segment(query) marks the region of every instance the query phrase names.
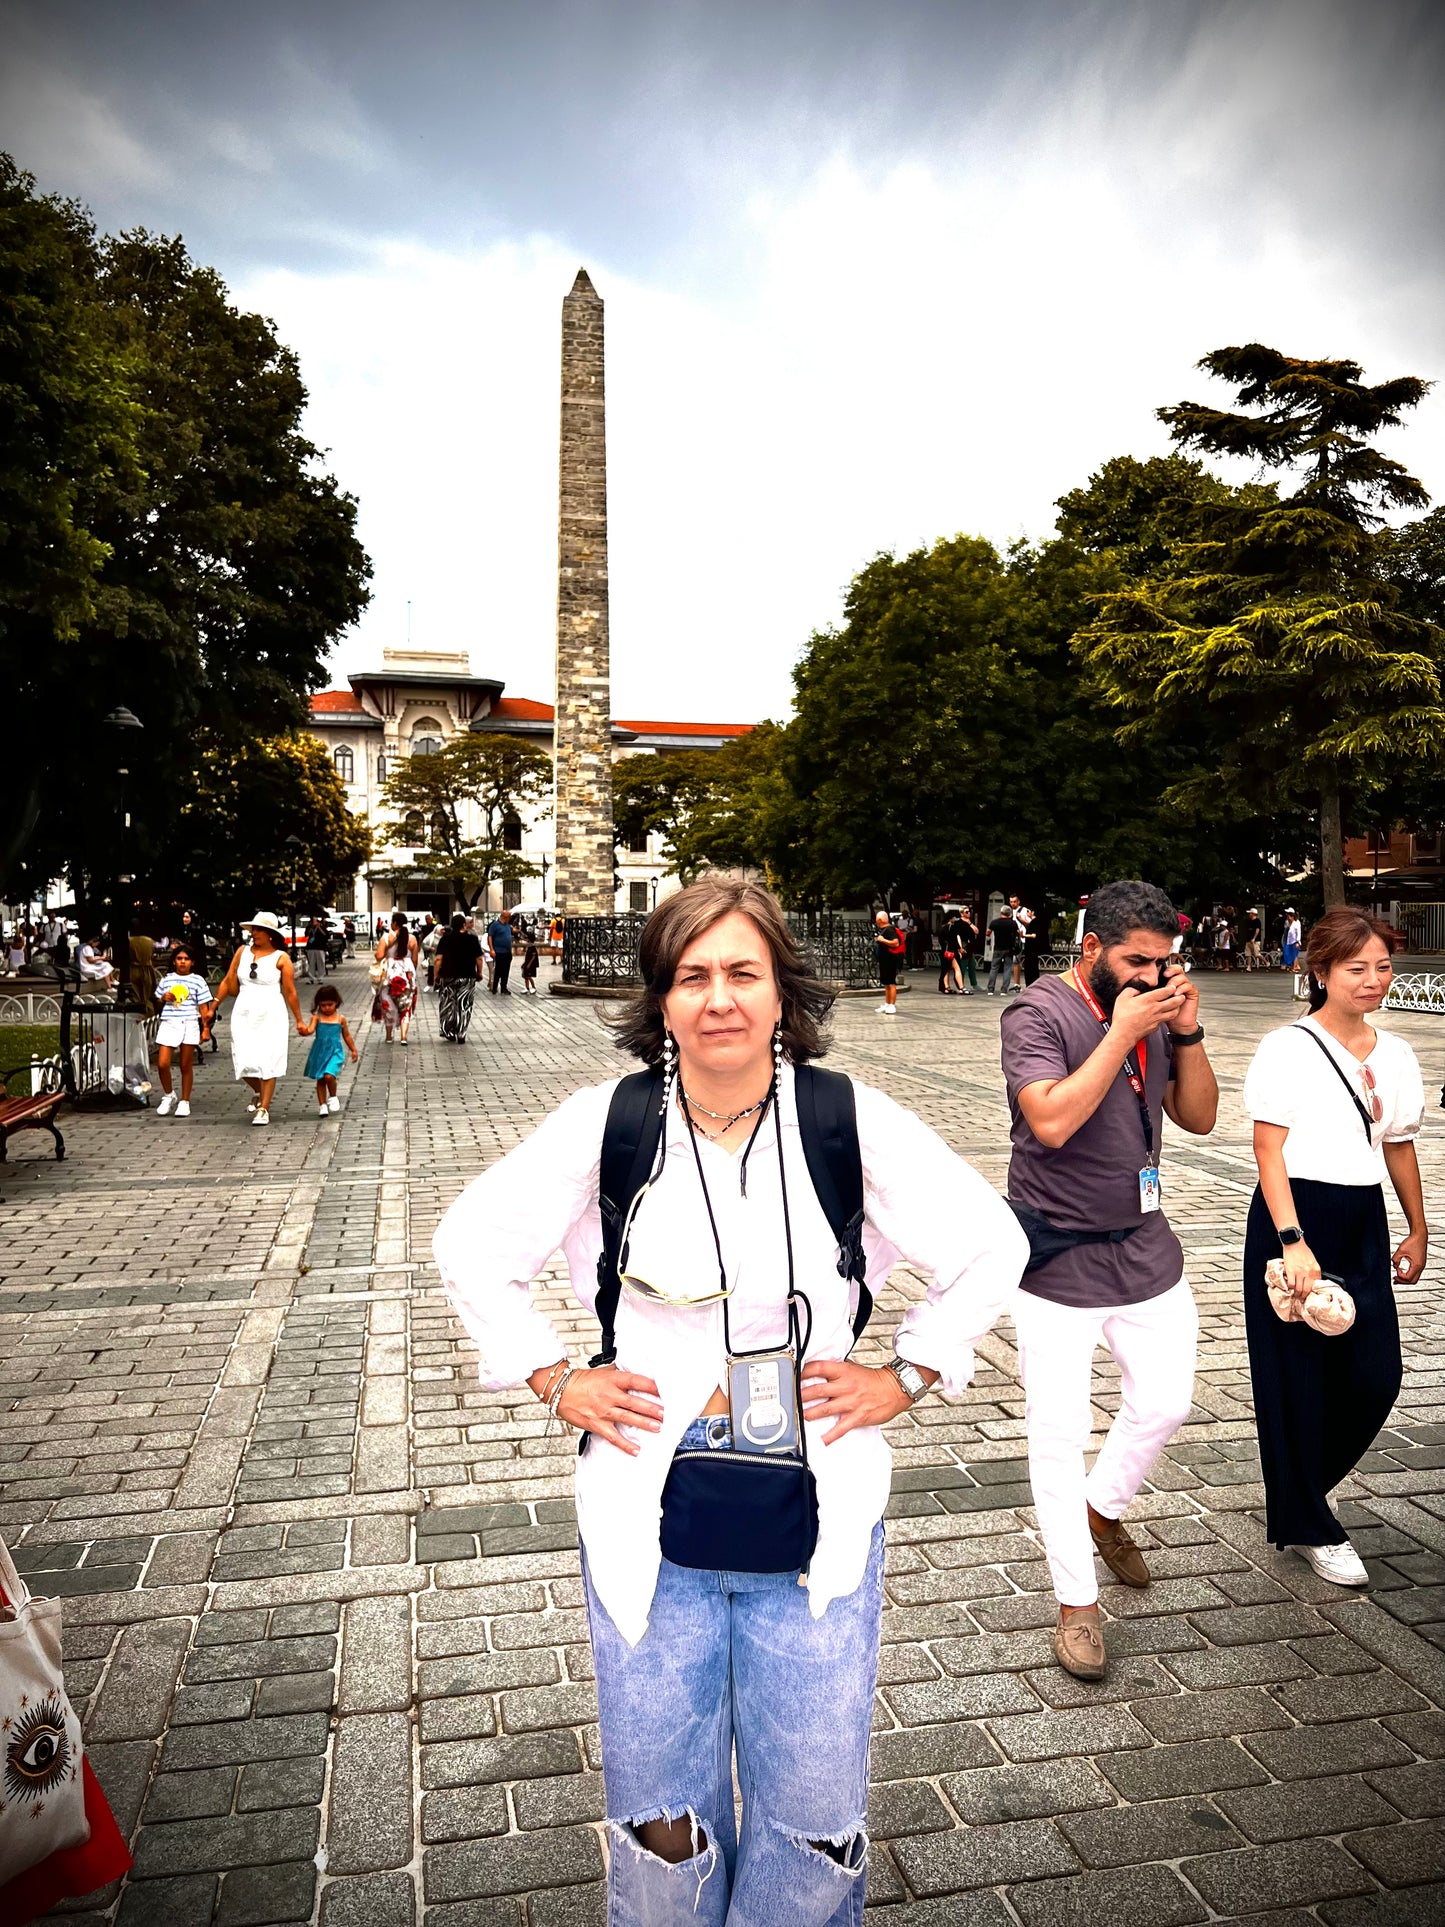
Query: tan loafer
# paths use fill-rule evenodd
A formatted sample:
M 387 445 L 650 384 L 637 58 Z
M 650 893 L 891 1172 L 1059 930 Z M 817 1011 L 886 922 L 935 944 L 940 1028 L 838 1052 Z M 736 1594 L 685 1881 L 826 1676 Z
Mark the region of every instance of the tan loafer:
M 1152 1582 L 1142 1553 L 1121 1521 L 1109 1521 L 1101 1533 L 1090 1517 L 1090 1528 L 1096 1550 L 1110 1570 L 1122 1583 L 1137 1588 L 1145 1588 Z
M 1099 1680 L 1106 1674 L 1107 1658 L 1097 1608 L 1064 1619 L 1062 1612 L 1053 1634 L 1054 1653 L 1061 1666 L 1072 1675 L 1085 1680 Z

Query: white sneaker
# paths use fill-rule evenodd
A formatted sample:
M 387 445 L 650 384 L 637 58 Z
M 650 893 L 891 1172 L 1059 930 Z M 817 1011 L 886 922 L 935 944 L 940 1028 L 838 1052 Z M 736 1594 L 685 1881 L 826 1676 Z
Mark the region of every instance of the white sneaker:
M 246 1109 L 248 1116 L 257 1110 L 257 1102 L 254 1097 L 247 1104 Z
M 339 1112 L 341 1107 L 339 1096 L 334 1095 L 329 1098 L 327 1107 L 328 1112 L 333 1114 Z
M 176 1115 L 179 1117 L 189 1117 L 191 1114 L 191 1107 L 189 1102 L 183 1099 L 178 1104 L 176 1108 Z
M 173 1093 L 165 1093 L 157 1106 L 157 1117 L 168 1116 L 175 1107 L 177 1100 Z
M 409 1040 L 408 1035 L 401 1035 L 399 1039 L 400 1044 L 404 1047 L 408 1046 Z
M 1316 1546 L 1298 1545 L 1289 1548 L 1304 1558 L 1318 1576 L 1337 1585 L 1358 1587 L 1368 1585 L 1369 1578 L 1366 1568 L 1351 1542 L 1347 1539 L 1338 1544 Z
M 876 1014 L 888 1014 L 894 1007 L 885 1002 L 876 1008 Z
M 256 1108 L 251 1119 L 252 1127 L 263 1127 L 270 1125 L 269 1113 L 266 1109 Z
M 322 1104 L 318 1110 L 319 1119 L 326 1120 L 330 1114 L 327 1104 Z

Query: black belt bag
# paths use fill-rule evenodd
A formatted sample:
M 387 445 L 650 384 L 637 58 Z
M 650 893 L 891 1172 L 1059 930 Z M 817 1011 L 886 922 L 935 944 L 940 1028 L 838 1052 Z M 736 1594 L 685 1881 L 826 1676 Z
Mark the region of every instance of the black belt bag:
M 1030 1256 L 1023 1275 L 1034 1272 L 1070 1250 L 1082 1245 L 1122 1244 L 1141 1227 L 1136 1226 L 1112 1230 L 1075 1230 L 1055 1225 L 1043 1214 L 1010 1200 L 1010 1206 L 1028 1238 Z
M 674 1457 L 662 1495 L 661 1550 L 664 1558 L 677 1565 L 695 1569 L 779 1574 L 808 1566 L 819 1534 L 815 1477 L 800 1458 L 705 1448 L 679 1451 Z

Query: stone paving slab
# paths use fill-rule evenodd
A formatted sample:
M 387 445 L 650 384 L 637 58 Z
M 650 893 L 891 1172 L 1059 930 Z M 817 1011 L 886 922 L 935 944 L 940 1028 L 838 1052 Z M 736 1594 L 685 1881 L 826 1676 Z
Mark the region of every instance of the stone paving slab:
M 434 1224 L 473 1174 L 519 1141 L 567 1091 L 622 1069 L 596 1006 L 481 996 L 466 1049 L 442 1045 L 426 998 L 409 1048 L 386 1047 L 368 1023 L 340 1115 L 318 1124 L 308 1086 L 284 1084 L 271 1131 L 250 1131 L 223 1056 L 204 1060 L 190 1123 L 137 1112 L 73 1114 L 63 1167 L 20 1143 L 0 1181 L 0 1526 L 35 1589 L 65 1598 L 66 1676 L 137 1867 L 126 1884 L 63 1911 L 83 1927 L 205 1927 L 306 1920 L 322 1927 L 585 1927 L 604 1918 L 601 1768 L 571 1500 L 572 1441 L 549 1433 L 530 1394 L 480 1392 L 471 1349 L 428 1264 Z M 1239 1253 L 1253 1174 L 1239 1085 L 1257 1037 L 1295 1014 L 1282 979 L 1205 978 L 1202 993 L 1224 1100 L 1219 1131 L 1200 1145 L 1167 1127 L 1166 1184 L 1202 1315 L 1196 1407 L 1130 1515 L 1157 1577 L 1145 1595 L 1105 1586 L 1112 1673 L 1099 1687 L 1072 1681 L 1050 1663 L 1051 1598 L 1028 1487 L 1017 1358 L 1007 1323 L 983 1343 L 976 1382 L 954 1406 L 933 1399 L 895 1424 L 884 1630 L 872 1762 L 869 1922 L 984 1927 L 1253 1920 L 1332 1927 L 1445 1920 L 1440 1824 L 1445 1750 L 1445 1350 L 1432 1282 L 1400 1291 L 1407 1378 L 1392 1420 L 1338 1498 L 1372 1576 L 1366 1596 L 1344 1595 L 1265 1542 L 1238 1284 Z M 834 1059 L 914 1108 L 998 1184 L 1007 1166 L 1006 1119 L 997 1067 L 998 1000 L 943 1000 L 918 976 L 894 1020 L 853 999 L 839 1009 Z M 592 1337 L 557 1259 L 536 1288 L 580 1355 Z M 921 1281 L 900 1269 L 864 1344 L 877 1359 Z M 1420 1051 L 1430 1086 L 1445 1045 L 1440 1019 L 1390 1018 Z M 1445 1126 L 1431 1109 L 1421 1144 L 1428 1200 L 1440 1197 Z M 1093 1383 L 1097 1429 L 1118 1409 L 1118 1372 L 1101 1354 Z M 340 977 L 354 1014 L 370 988 L 358 963 Z

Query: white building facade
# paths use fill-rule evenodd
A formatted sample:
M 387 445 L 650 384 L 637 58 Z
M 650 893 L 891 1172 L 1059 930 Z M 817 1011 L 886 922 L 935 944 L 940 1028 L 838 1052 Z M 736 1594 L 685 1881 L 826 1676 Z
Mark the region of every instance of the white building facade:
M 503 681 L 472 675 L 467 653 L 386 649 L 381 670 L 348 675 L 348 689 L 321 691 L 311 699 L 311 731 L 325 744 L 345 788 L 348 808 L 365 818 L 373 831 L 373 856 L 338 909 L 375 917 L 399 909 L 446 918 L 456 907 L 444 883 L 415 869 L 415 853 L 428 841 L 419 813 L 402 820 L 382 799 L 386 777 L 400 758 L 433 751 L 467 732 L 507 734 L 530 742 L 550 755 L 553 747 L 552 705 L 504 695 Z M 512 884 L 494 883 L 478 909 L 551 907 L 556 850 L 550 808 L 508 827 L 509 842 L 539 874 Z M 612 727 L 614 760 L 634 753 L 678 749 L 716 749 L 746 733 L 752 725 L 615 720 Z M 646 911 L 678 887 L 658 838 L 649 836 L 636 847 L 617 851 L 616 910 Z M 463 833 L 470 840 L 482 834 L 473 806 L 463 807 Z

